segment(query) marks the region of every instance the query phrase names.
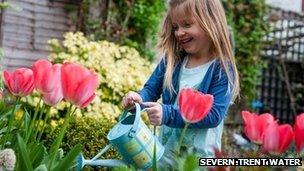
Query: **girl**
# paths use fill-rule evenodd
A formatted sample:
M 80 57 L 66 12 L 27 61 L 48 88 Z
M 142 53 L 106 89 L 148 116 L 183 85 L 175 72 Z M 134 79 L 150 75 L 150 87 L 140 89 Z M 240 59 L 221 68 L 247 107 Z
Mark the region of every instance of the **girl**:
M 167 151 L 175 149 L 180 136 L 181 131 L 185 124 L 176 103 L 179 91 L 183 88 L 189 87 L 206 94 L 212 94 L 214 97 L 214 104 L 208 115 L 202 120 L 194 124 L 190 124 L 182 145 L 189 149 L 193 149 L 198 153 L 200 157 L 214 157 L 214 148 L 221 149 L 221 137 L 223 129 L 223 122 L 230 104 L 238 94 L 239 90 L 239 80 L 231 45 L 229 38 L 229 33 L 224 11 L 220 0 L 171 0 L 169 3 L 169 8 L 164 21 L 159 44 L 159 47 L 164 56 L 144 86 L 142 90 L 138 92 L 130 92 L 125 95 L 122 102 L 124 107 L 129 107 L 136 102 L 142 103 L 146 106 L 150 122 L 154 125 L 162 125 L 161 134 L 162 143 L 164 144 Z M 156 102 L 162 94 L 162 104 Z

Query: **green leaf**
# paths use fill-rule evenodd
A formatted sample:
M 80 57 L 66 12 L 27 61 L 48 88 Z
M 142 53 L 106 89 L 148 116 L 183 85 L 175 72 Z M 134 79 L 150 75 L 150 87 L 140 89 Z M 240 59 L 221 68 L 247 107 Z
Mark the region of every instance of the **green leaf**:
M 43 159 L 46 154 L 46 150 L 44 146 L 40 143 L 34 142 L 28 145 L 29 149 L 31 149 L 29 155 L 30 158 L 32 162 L 33 168 L 34 168 L 40 165 Z
M 21 169 L 25 171 L 33 171 L 33 169 L 32 165 L 30 161 L 29 153 L 28 153 L 26 145 L 23 140 L 18 133 L 18 145 L 20 154 L 19 163 L 20 161 L 19 166 L 20 168 L 18 169 Z
M 65 120 L 62 127 L 61 126 L 60 132 L 56 139 L 55 138 L 55 142 L 51 145 L 50 151 L 49 149 L 50 158 L 48 166 L 48 170 L 49 168 L 50 170 L 53 165 L 53 163 L 59 148 L 69 123 L 71 116 L 70 118 L 70 114 L 72 107 L 72 106 L 71 104 L 66 115 Z
M 194 155 L 187 155 L 185 160 L 184 163 L 183 170 L 186 171 L 191 171 L 198 170 L 198 160 L 196 156 Z
M 113 168 L 113 171 L 136 171 L 136 170 L 133 166 L 127 167 L 129 166 L 120 166 L 122 167 L 117 167 Z
M 45 164 L 41 164 L 43 165 L 39 165 L 37 168 L 36 167 L 34 171 L 47 171 L 47 168 Z
M 75 146 L 66 156 L 53 170 L 55 171 L 60 170 L 68 170 L 70 168 L 73 163 L 73 162 L 77 156 L 81 151 L 81 145 L 79 144 Z
M 23 125 L 24 123 L 23 127 L 24 126 L 22 134 L 23 136 L 22 135 L 23 138 L 27 136 L 28 132 L 28 130 L 30 119 L 30 115 L 27 110 L 28 109 L 24 108 L 25 111 L 23 119 Z

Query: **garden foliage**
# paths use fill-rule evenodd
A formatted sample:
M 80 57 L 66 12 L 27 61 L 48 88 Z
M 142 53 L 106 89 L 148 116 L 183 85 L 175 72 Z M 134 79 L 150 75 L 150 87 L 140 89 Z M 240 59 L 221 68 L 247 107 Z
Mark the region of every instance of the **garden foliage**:
M 50 59 L 57 63 L 64 61 L 68 61 L 80 63 L 86 67 L 93 69 L 98 73 L 100 82 L 94 101 L 87 107 L 81 110 L 77 109 L 75 114 L 79 115 L 86 114 L 86 116 L 90 116 L 99 118 L 102 117 L 114 121 L 121 112 L 121 108 L 120 103 L 122 98 L 127 92 L 132 90 L 135 91 L 140 90 L 151 71 L 151 63 L 141 57 L 135 49 L 126 46 L 122 46 L 106 41 L 90 41 L 80 32 L 75 33 L 69 32 L 64 35 L 64 39 L 62 43 L 55 39 L 49 41 L 52 48 L 52 52 L 50 56 Z M 53 109 L 51 109 L 51 114 L 55 114 L 59 112 L 67 110 L 67 103 L 61 102 Z M 33 106 L 40 100 L 36 97 L 31 97 L 26 100 Z
M 153 59 L 153 49 L 156 44 L 158 27 L 165 9 L 165 0 L 129 0 L 125 1 L 117 0 L 83 0 L 76 9 L 75 6 L 66 6 L 68 7 L 71 19 L 77 24 L 77 30 L 83 32 L 94 40 L 104 39 L 135 48 L 142 54 L 150 59 Z
M 248 104 L 255 98 L 256 94 L 256 89 L 259 78 L 260 73 L 262 70 L 264 63 L 262 60 L 260 53 L 264 43 L 263 39 L 268 29 L 268 22 L 266 21 L 267 13 L 267 7 L 264 0 L 222 0 L 224 7 L 226 10 L 226 14 L 229 25 L 232 27 L 235 41 L 235 56 L 237 64 L 238 69 L 240 74 L 241 98 Z

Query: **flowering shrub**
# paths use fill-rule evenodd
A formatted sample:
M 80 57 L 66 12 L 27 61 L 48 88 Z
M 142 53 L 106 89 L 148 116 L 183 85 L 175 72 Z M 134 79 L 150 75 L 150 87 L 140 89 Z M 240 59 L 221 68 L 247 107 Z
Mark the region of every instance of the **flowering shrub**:
M 60 63 L 66 60 L 83 64 L 86 67 L 91 68 L 100 75 L 100 84 L 97 90 L 95 100 L 85 109 L 75 111 L 78 114 L 84 114 L 96 117 L 105 117 L 114 120 L 121 112 L 120 102 L 124 94 L 131 90 L 136 91 L 140 89 L 151 71 L 151 63 L 141 57 L 135 49 L 125 46 L 121 46 L 105 41 L 90 41 L 80 32 L 75 33 L 69 32 L 64 35 L 64 39 L 62 43 L 55 39 L 49 41 L 52 51 L 50 59 L 56 63 Z M 56 106 L 56 108 L 51 110 L 51 114 L 55 114 L 59 111 L 63 111 L 67 109 L 67 103 L 61 103 Z M 26 101 L 35 107 L 38 102 L 39 98 L 30 97 Z

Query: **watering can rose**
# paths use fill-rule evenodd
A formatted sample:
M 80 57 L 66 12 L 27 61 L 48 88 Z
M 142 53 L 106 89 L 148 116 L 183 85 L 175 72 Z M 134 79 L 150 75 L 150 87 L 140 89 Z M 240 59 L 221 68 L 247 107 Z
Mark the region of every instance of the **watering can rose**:
M 212 107 L 213 103 L 213 96 L 209 94 L 204 94 L 200 92 L 190 88 L 188 88 L 181 90 L 181 91 L 178 101 L 181 114 L 182 116 L 185 121 L 191 123 L 195 123 L 203 119 L 208 113 Z

